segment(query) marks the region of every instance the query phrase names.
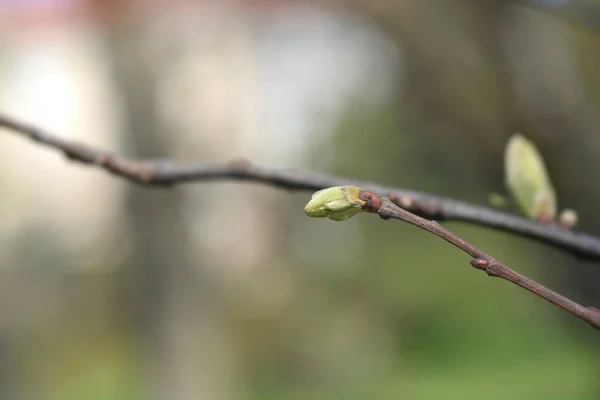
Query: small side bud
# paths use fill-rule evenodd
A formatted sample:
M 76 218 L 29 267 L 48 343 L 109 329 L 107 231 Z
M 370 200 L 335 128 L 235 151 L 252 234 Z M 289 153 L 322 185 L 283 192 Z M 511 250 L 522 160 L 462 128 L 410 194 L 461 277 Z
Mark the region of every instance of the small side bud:
M 559 223 L 565 227 L 570 229 L 571 228 L 572 228 L 577 224 L 578 220 L 578 215 L 574 210 L 570 209 L 565 209 L 560 213 L 559 218 Z
M 360 198 L 361 189 L 355 186 L 336 186 L 319 191 L 313 194 L 312 198 L 305 207 L 304 211 L 307 216 L 315 218 L 321 218 L 326 217 L 335 221 L 342 221 L 347 219 L 360 212 L 365 211 L 362 207 L 367 203 Z
M 473 267 L 478 269 L 483 270 L 487 267 L 489 266 L 489 262 L 487 260 L 479 258 L 472 258 L 470 262 Z

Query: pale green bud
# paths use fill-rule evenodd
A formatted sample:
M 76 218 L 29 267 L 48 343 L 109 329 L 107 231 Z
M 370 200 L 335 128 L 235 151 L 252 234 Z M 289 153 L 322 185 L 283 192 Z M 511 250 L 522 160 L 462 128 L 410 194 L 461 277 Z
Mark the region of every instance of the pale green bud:
M 313 194 L 311 199 L 306 206 L 304 210 L 307 216 L 318 218 L 327 217 L 332 220 L 337 221 L 342 221 L 347 219 L 360 212 L 365 211 L 361 208 L 366 202 L 359 198 L 361 189 L 355 186 L 337 186 L 321 190 Z
M 577 212 L 571 209 L 565 209 L 560 213 L 559 218 L 559 223 L 567 228 L 572 228 L 577 224 L 578 220 L 578 216 Z
M 507 187 L 519 207 L 525 215 L 532 219 L 547 221 L 553 220 L 556 216 L 557 211 L 556 196 L 542 158 L 533 143 L 518 134 L 514 134 L 510 139 L 505 150 L 505 177 Z

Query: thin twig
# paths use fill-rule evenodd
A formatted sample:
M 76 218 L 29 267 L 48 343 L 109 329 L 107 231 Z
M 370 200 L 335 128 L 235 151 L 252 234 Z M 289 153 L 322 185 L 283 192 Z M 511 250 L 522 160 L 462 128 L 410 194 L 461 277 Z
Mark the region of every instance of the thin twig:
M 461 221 L 507 232 L 538 241 L 585 259 L 600 260 L 600 238 L 582 233 L 575 232 L 557 225 L 544 224 L 490 208 L 399 188 L 389 187 L 357 180 L 310 172 L 261 166 L 243 160 L 221 163 L 177 163 L 158 161 L 142 161 L 130 159 L 99 149 L 68 141 L 10 117 L 0 115 L 0 126 L 27 137 L 41 144 L 61 151 L 70 159 L 102 168 L 118 176 L 126 178 L 141 185 L 154 186 L 167 186 L 179 183 L 213 180 L 235 180 L 259 182 L 291 190 L 319 190 L 327 187 L 343 185 L 356 185 L 366 190 L 388 196 L 392 201 L 404 209 L 425 218 L 441 221 Z
M 600 330 L 600 313 L 596 308 L 583 306 L 559 294 L 531 279 L 514 271 L 475 246 L 449 231 L 434 221 L 429 221 L 399 207 L 390 200 L 383 196 L 380 207 L 371 210 L 376 212 L 384 219 L 398 219 L 430 232 L 452 244 L 471 256 L 471 265 L 476 268 L 485 271 L 489 276 L 502 278 L 541 297 L 585 321 Z

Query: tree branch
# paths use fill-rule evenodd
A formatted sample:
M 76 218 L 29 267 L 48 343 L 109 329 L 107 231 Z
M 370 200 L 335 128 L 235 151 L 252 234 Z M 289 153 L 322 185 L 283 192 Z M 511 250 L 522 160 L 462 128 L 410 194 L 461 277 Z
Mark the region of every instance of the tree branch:
M 585 259 L 600 260 L 600 238 L 582 233 L 575 232 L 554 224 L 545 224 L 523 218 L 516 215 L 447 198 L 345 178 L 305 171 L 265 167 L 241 160 L 225 163 L 177 163 L 157 161 L 143 161 L 128 159 L 103 150 L 65 140 L 20 121 L 0 114 L 0 126 L 29 138 L 43 145 L 59 150 L 72 160 L 93 165 L 142 185 L 155 186 L 167 186 L 179 183 L 213 180 L 237 180 L 257 182 L 292 190 L 319 190 L 327 187 L 343 185 L 355 185 L 369 191 L 385 195 L 393 202 L 404 209 L 425 218 L 441 221 L 460 221 L 503 231 L 538 241 Z
M 484 271 L 491 277 L 500 277 L 541 297 L 581 319 L 587 322 L 595 328 L 600 329 L 600 311 L 593 307 L 585 307 L 551 290 L 531 279 L 516 272 L 498 261 L 472 244 L 462 239 L 455 234 L 449 231 L 434 221 L 426 220 L 399 207 L 384 196 L 380 201 L 380 207 L 372 206 L 373 203 L 367 204 L 367 208 L 378 214 L 384 219 L 398 219 L 430 232 L 457 247 L 472 257 L 471 263 L 473 267 Z

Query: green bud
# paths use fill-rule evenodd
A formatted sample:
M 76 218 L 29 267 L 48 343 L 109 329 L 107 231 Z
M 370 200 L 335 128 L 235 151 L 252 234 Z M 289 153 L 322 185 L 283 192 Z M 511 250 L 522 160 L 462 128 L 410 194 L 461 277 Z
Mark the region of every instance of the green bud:
M 359 198 L 361 189 L 355 186 L 337 186 L 321 190 L 313 194 L 311 199 L 306 206 L 304 210 L 307 216 L 317 218 L 327 217 L 332 220 L 337 221 L 342 221 L 347 219 L 360 212 L 365 211 L 361 208 L 366 202 Z
M 524 214 L 529 218 L 544 221 L 553 220 L 556 216 L 557 210 L 555 193 L 542 158 L 534 144 L 518 134 L 514 134 L 510 139 L 505 150 L 505 177 L 507 187 L 515 201 Z

